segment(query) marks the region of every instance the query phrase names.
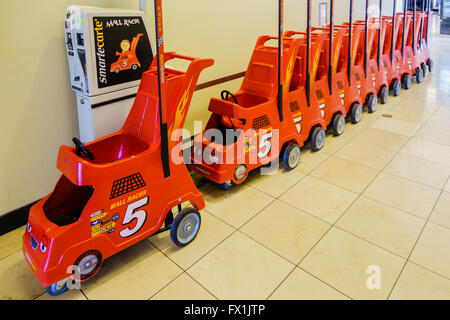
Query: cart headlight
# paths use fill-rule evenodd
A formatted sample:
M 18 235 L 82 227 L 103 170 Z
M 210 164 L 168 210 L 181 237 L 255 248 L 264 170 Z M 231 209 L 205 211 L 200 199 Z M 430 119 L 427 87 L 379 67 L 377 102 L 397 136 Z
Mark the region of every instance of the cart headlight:
M 48 239 L 45 235 L 41 237 L 40 248 L 41 252 L 44 253 L 46 252 L 48 244 Z
M 30 224 L 28 221 L 27 225 L 27 229 L 26 227 L 27 232 L 31 232 L 32 229 Z

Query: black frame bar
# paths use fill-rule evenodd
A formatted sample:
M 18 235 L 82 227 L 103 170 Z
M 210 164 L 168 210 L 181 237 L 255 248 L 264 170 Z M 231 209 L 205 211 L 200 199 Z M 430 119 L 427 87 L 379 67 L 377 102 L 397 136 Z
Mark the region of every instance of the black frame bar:
M 307 50 L 306 69 L 306 87 L 305 85 L 307 103 L 308 107 L 311 106 L 311 87 L 310 83 L 311 77 L 310 73 L 311 45 L 311 0 L 307 0 L 307 45 L 306 52 Z
M 347 74 L 349 86 L 351 86 L 352 65 L 352 43 L 353 23 L 353 0 L 350 0 L 349 17 L 349 36 L 348 55 L 348 59 Z
M 393 9 L 392 22 L 391 41 L 391 47 L 390 58 L 392 67 L 394 67 L 394 60 L 395 44 L 394 37 L 395 33 L 396 17 L 396 5 L 397 1 L 395 0 L 393 2 Z
M 383 63 L 381 62 L 382 52 L 381 36 L 382 30 L 382 0 L 379 0 L 379 23 L 378 42 L 378 47 L 377 60 L 379 71 L 383 70 L 381 65 Z
M 278 18 L 278 22 L 279 26 L 278 31 L 278 109 L 279 119 L 281 123 L 283 120 L 283 89 L 282 78 L 283 56 L 283 50 L 284 52 L 283 41 L 284 31 L 283 27 L 284 1 L 280 0 L 278 2 L 279 7 Z
M 369 0 L 366 0 L 365 3 L 365 30 L 364 49 L 365 47 L 364 54 L 364 68 L 365 76 L 367 79 L 368 73 L 368 29 L 368 8 Z
M 402 40 L 402 48 L 401 52 L 402 54 L 402 58 L 404 61 L 404 57 L 406 41 L 405 33 L 406 29 L 407 11 L 408 0 L 404 0 L 403 17 L 403 28 L 402 33 L 403 31 Z
M 417 50 L 416 41 L 416 0 L 413 0 L 413 38 L 412 42 L 413 50 L 413 54 L 415 55 Z
M 333 36 L 334 26 L 334 19 L 333 21 L 334 7 L 333 9 L 334 0 L 330 0 L 330 31 L 329 48 L 330 46 L 329 53 L 329 63 L 328 78 L 328 82 L 330 94 L 331 96 L 333 93 L 333 58 L 334 54 L 333 45 L 333 40 L 334 34 Z
M 161 154 L 164 176 L 166 178 L 170 176 L 170 166 L 168 144 L 168 131 L 167 122 L 163 122 L 162 115 L 162 108 L 165 107 L 162 102 L 161 81 L 161 69 L 165 66 L 161 66 L 160 59 L 160 50 L 159 41 L 160 37 L 159 32 L 159 18 L 157 0 L 154 0 L 155 27 L 156 45 L 156 50 L 158 82 L 159 113 L 160 123 L 161 147 Z M 161 53 L 164 54 L 164 52 Z

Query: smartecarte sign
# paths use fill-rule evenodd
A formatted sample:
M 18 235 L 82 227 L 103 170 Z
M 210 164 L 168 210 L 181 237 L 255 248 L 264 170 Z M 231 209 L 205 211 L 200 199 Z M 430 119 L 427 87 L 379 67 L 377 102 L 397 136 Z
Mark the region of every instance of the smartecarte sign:
M 153 58 L 151 47 L 144 23 L 141 17 L 93 17 L 93 28 L 95 45 L 97 80 L 97 84 L 99 88 L 103 88 L 141 79 L 143 71 L 148 70 Z

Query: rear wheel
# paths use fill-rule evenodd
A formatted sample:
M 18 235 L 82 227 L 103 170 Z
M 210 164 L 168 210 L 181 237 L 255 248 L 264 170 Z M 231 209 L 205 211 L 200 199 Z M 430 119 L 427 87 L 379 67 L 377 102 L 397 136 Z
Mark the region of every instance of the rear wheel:
M 183 247 L 187 245 L 193 241 L 197 235 L 201 224 L 201 217 L 199 212 L 195 208 L 189 207 L 180 211 L 180 212 L 175 218 L 171 226 L 170 235 L 172 241 L 179 247 Z
M 237 166 L 235 170 L 234 176 L 237 182 L 242 183 L 247 177 L 248 172 L 247 167 L 243 164 L 241 164 Z
M 421 83 L 423 81 L 424 75 L 422 68 L 417 68 L 415 74 L 415 79 L 417 83 Z
M 345 117 L 341 114 L 336 114 L 333 120 L 333 134 L 334 136 L 338 136 L 342 134 L 344 132 L 345 126 Z
M 138 66 L 137 64 L 133 64 L 132 66 L 132 70 L 137 70 Z
M 91 278 L 99 269 L 101 265 L 102 261 L 102 256 L 100 252 L 96 250 L 91 250 L 82 254 L 76 261 L 74 265 L 78 267 L 80 276 L 80 280 L 85 280 Z
M 392 88 L 393 96 L 395 97 L 400 95 L 401 91 L 401 84 L 399 80 L 398 79 L 394 79 L 392 83 Z
M 377 95 L 373 94 L 370 94 L 369 99 L 368 97 L 367 104 L 369 113 L 373 113 L 377 110 L 378 104 L 378 99 Z
M 321 127 L 315 127 L 313 131 L 311 137 L 311 142 L 312 150 L 314 151 L 318 151 L 323 148 L 325 140 L 326 134 L 323 128 Z
M 283 153 L 283 163 L 286 170 L 288 171 L 293 169 L 296 168 L 300 160 L 300 156 L 301 152 L 300 147 L 295 143 L 289 143 Z
M 405 90 L 409 90 L 411 88 L 412 84 L 412 79 L 411 75 L 407 73 L 402 76 L 402 85 Z
M 363 114 L 362 107 L 359 103 L 354 103 L 351 109 L 351 115 L 352 123 L 355 124 L 360 122 L 362 118 L 362 112 Z
M 383 86 L 380 90 L 379 95 L 379 100 L 381 104 L 386 104 L 388 102 L 389 96 L 389 91 L 387 87 Z

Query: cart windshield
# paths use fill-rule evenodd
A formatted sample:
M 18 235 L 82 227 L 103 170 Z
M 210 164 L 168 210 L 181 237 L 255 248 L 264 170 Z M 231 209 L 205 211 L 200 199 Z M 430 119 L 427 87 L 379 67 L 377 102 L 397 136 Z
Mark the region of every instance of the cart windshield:
M 85 206 L 92 195 L 94 190 L 93 187 L 87 186 L 79 186 L 75 185 L 67 178 L 63 175 L 58 182 L 53 193 L 50 196 L 43 207 L 45 215 L 50 221 L 59 226 L 66 226 L 78 221 Z

